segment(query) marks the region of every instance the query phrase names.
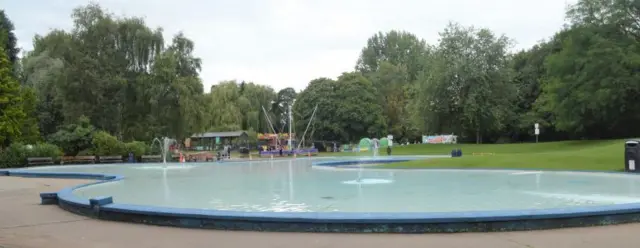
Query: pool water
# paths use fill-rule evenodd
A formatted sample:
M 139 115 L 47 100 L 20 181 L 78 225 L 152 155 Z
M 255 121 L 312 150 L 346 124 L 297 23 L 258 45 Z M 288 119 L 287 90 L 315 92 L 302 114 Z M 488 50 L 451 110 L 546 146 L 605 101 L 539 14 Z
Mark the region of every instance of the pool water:
M 313 166 L 314 162 L 349 158 L 301 158 L 294 160 L 273 160 L 269 161 L 180 164 L 130 164 L 48 167 L 29 169 L 40 171 L 101 173 L 123 175 L 124 180 L 75 189 L 74 194 L 86 198 L 111 195 L 116 203 L 184 208 L 249 211 L 304 212 L 440 212 L 542 209 L 632 203 L 640 202 L 640 177 L 631 174 L 575 172 L 493 170 L 465 170 L 443 169 L 419 170 L 398 170 L 382 169 L 332 168 Z

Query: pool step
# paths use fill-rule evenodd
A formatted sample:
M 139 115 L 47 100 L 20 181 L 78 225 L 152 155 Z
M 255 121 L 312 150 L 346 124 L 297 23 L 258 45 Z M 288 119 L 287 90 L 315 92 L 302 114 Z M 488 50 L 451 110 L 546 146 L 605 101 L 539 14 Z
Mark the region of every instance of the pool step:
M 41 203 L 43 205 L 51 205 L 58 204 L 58 198 L 57 193 L 54 193 L 48 192 L 46 193 L 40 193 Z

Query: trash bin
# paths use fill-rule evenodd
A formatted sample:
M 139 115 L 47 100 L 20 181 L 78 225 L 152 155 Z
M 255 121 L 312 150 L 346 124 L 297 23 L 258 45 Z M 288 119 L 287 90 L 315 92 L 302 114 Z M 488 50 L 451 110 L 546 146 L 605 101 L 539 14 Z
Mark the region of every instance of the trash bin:
M 640 162 L 640 141 L 634 140 L 630 140 L 625 142 L 625 171 L 630 172 L 640 172 L 637 167 Z
M 128 157 L 128 162 L 131 163 L 135 163 L 135 159 L 134 154 L 133 152 L 129 152 Z

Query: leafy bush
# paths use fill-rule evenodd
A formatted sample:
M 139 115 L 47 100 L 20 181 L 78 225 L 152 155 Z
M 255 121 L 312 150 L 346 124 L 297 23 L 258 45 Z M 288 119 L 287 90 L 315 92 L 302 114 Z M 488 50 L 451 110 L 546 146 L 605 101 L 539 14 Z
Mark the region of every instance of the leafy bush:
M 81 117 L 76 124 L 72 124 L 63 126 L 60 130 L 53 134 L 48 137 L 49 142 L 58 146 L 62 148 L 66 155 L 75 156 L 81 151 L 92 148 L 92 135 L 96 129 L 89 123 L 89 119 L 85 117 Z
M 28 156 L 28 151 L 24 145 L 20 143 L 13 143 L 8 147 L 1 152 L 0 153 L 0 168 L 10 168 L 21 167 L 26 164 L 26 159 Z
M 126 153 L 126 151 L 124 143 L 120 141 L 115 137 L 106 132 L 102 131 L 98 131 L 93 134 L 92 143 L 94 147 L 94 153 L 99 156 L 102 155 L 104 156 L 121 155 Z
M 32 157 L 51 157 L 56 160 L 63 154 L 60 148 L 52 144 L 42 143 L 34 145 L 25 145 L 21 143 L 13 143 L 8 147 L 4 150 L 0 152 L 0 168 L 13 168 L 26 166 L 27 162 L 27 158 Z
M 30 157 L 51 157 L 55 160 L 59 158 L 63 155 L 63 151 L 57 146 L 53 144 L 45 143 L 41 143 L 36 145 L 32 146 L 28 153 L 29 153 Z
M 136 141 L 132 141 L 134 142 L 129 142 L 124 144 L 125 148 L 125 152 L 124 156 L 128 156 L 129 151 L 130 152 L 134 152 L 133 153 L 135 157 L 139 157 L 146 154 L 149 149 L 149 148 L 144 142 Z

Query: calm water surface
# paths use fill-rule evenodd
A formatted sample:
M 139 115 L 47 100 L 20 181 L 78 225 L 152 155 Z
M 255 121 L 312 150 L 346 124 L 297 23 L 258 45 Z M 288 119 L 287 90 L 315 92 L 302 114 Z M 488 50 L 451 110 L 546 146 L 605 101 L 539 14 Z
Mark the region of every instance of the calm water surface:
M 295 160 L 183 164 L 128 164 L 34 168 L 38 171 L 83 172 L 117 174 L 125 176 L 125 180 L 81 188 L 74 191 L 76 195 L 87 198 L 98 196 L 113 196 L 115 202 L 120 203 L 171 207 L 246 211 L 341 212 L 442 212 L 461 211 L 534 209 L 630 203 L 640 202 L 640 176 L 621 174 L 569 172 L 557 172 L 482 170 L 394 170 L 372 169 L 334 169 L 313 167 L 311 163 L 332 158 L 302 158 Z

